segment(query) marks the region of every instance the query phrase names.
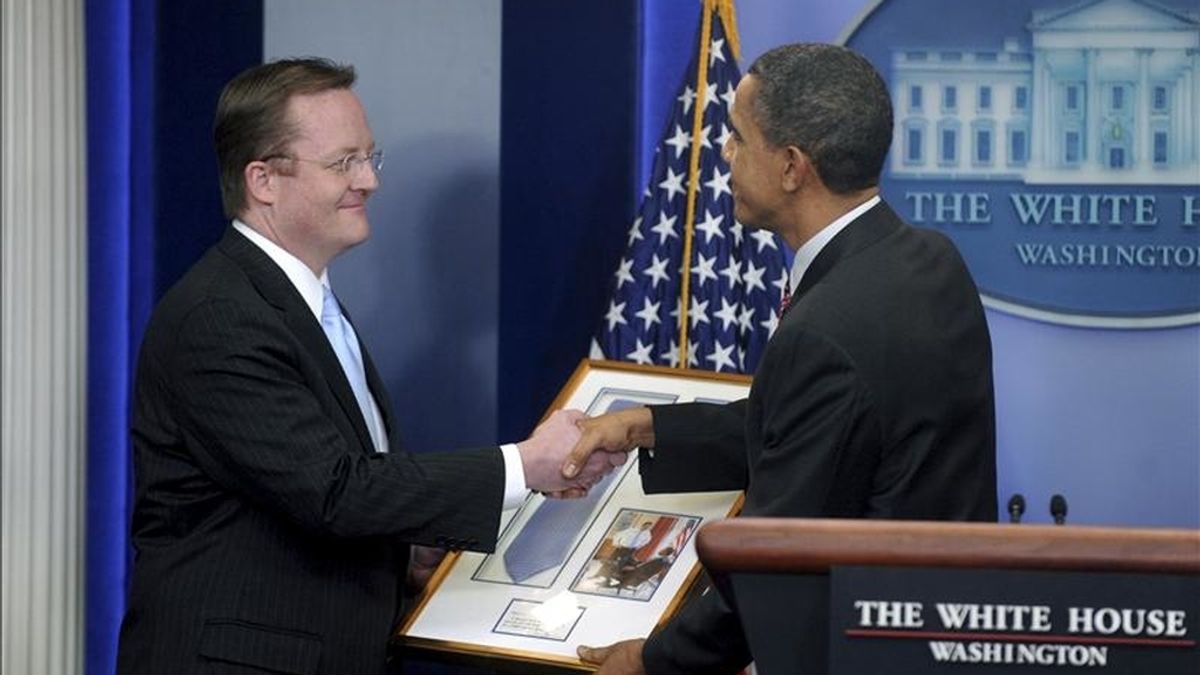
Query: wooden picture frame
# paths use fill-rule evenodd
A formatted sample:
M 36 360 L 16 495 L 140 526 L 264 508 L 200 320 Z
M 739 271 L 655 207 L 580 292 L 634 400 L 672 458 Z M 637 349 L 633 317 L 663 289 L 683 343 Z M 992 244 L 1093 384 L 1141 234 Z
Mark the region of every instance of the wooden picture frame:
M 438 658 L 521 672 L 591 670 L 574 656 L 578 645 L 601 646 L 625 639 L 645 637 L 675 614 L 701 571 L 694 540 L 701 524 L 735 515 L 741 504 L 741 492 L 644 495 L 637 470 L 637 453 L 631 453 L 629 461 L 594 489 L 573 515 L 582 525 L 558 528 L 566 533 L 555 550 L 566 550 L 563 561 L 533 574 L 517 565 L 531 538 L 540 538 L 546 528 L 529 522 L 547 522 L 536 514 L 548 498 L 532 493 L 520 507 L 503 513 L 497 549 L 493 554 L 462 552 L 447 556 L 393 639 L 409 653 L 425 651 Z M 549 409 L 576 408 L 593 415 L 635 404 L 663 404 L 695 401 L 721 403 L 746 397 L 751 379 L 747 376 L 587 360 L 580 363 Z

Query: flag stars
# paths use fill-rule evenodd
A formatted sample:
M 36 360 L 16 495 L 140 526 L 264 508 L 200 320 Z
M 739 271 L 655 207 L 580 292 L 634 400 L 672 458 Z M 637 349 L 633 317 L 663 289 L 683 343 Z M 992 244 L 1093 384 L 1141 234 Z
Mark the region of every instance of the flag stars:
M 731 108 L 734 106 L 736 98 L 736 91 L 731 81 L 726 84 L 726 90 L 720 96 L 721 99 L 725 101 L 728 107 Z
M 696 97 L 696 92 L 689 85 L 686 86 L 684 92 L 676 99 L 683 104 L 683 110 L 684 114 L 688 113 Z
M 650 353 L 653 346 L 653 341 L 649 344 L 643 345 L 640 339 L 638 339 L 634 350 L 624 357 L 627 359 L 643 365 L 653 365 L 653 360 Z
M 652 288 L 657 289 L 659 283 L 669 279 L 666 269 L 669 259 L 660 260 L 657 254 L 653 254 L 651 263 L 642 273 L 650 277 Z M 624 307 L 624 303 L 622 303 L 622 310 Z
M 619 289 L 627 282 L 632 283 L 634 282 L 634 278 L 631 272 L 633 261 L 632 259 L 623 259 L 620 261 L 618 269 L 615 274 L 617 281 L 617 289 Z
M 648 331 L 655 323 L 662 323 L 658 313 L 662 302 L 652 302 L 648 297 L 644 299 L 644 305 L 642 309 L 635 313 L 635 316 L 643 321 L 644 329 Z
M 705 359 L 714 364 L 714 370 L 719 371 L 725 368 L 732 370 L 738 369 L 731 355 L 736 345 L 722 346 L 719 341 L 715 343 L 713 352 Z
M 732 133 L 726 124 L 722 123 L 721 126 L 721 132 L 715 140 L 716 146 L 718 148 L 723 148 L 732 134 Z
M 747 269 L 743 275 L 743 280 L 746 284 L 747 294 L 757 288 L 765 292 L 766 287 L 762 279 L 766 271 L 766 266 L 760 267 L 755 267 L 753 261 L 747 260 L 746 265 Z
M 734 288 L 740 284 L 742 280 L 740 269 L 740 264 L 731 256 L 726 267 L 721 270 L 719 274 L 725 277 L 729 288 Z
M 722 330 L 729 330 L 731 325 L 737 324 L 738 320 L 738 305 L 730 302 L 722 296 L 721 300 L 722 308 L 713 315 L 722 321 Z
M 614 300 L 610 302 L 610 306 L 606 314 L 605 319 L 608 323 L 608 329 L 611 333 L 617 325 L 627 325 L 627 321 L 623 315 L 626 304 L 625 302 L 618 303 Z
M 734 224 L 730 227 L 730 231 L 734 239 L 735 245 L 740 246 L 743 241 L 744 226 L 735 219 Z
M 703 104 L 706 109 L 709 103 L 716 104 L 718 100 L 717 91 L 717 85 L 714 83 L 709 83 L 705 85 L 704 100 Z
M 706 258 L 703 254 L 698 253 L 696 264 L 691 271 L 697 278 L 697 286 L 702 287 L 708 279 L 716 281 L 718 277 L 713 268 L 717 260 L 716 254 L 710 258 Z
M 694 294 L 690 299 L 690 304 L 688 312 L 688 317 L 691 323 L 691 328 L 694 330 L 698 325 L 702 323 L 711 325 L 707 310 L 709 304 L 709 300 L 700 301 Z
M 779 290 L 781 297 L 785 289 L 789 287 L 790 281 L 788 270 L 785 268 L 781 268 L 780 274 L 779 278 L 771 282 L 771 285 L 775 287 Z
M 645 239 L 640 230 L 643 219 L 640 215 L 634 221 L 629 231 L 628 236 L 627 247 L 632 247 L 636 241 Z
M 673 147 L 675 151 L 675 156 L 678 160 L 682 153 L 690 147 L 691 141 L 691 135 L 685 132 L 680 124 L 676 124 L 674 135 L 670 138 L 664 141 L 664 144 Z
M 757 252 L 761 253 L 766 246 L 777 250 L 774 234 L 767 230 L 760 230 L 752 231 L 750 236 L 757 241 Z
M 712 178 L 703 184 L 713 191 L 712 198 L 714 202 L 718 200 L 722 194 L 732 194 L 729 184 L 731 173 L 721 173 L 718 167 L 714 166 Z M 770 232 L 766 233 L 770 236 Z M 761 245 L 759 250 L 761 251 Z
M 676 193 L 681 194 L 686 194 L 687 189 L 683 186 L 683 182 L 686 177 L 686 173 L 675 174 L 672 168 L 668 167 L 666 177 L 658 186 L 668 192 L 667 199 L 673 199 Z
M 651 229 L 652 232 L 658 234 L 660 239 L 659 244 L 660 246 L 666 242 L 666 240 L 672 237 L 678 237 L 674 230 L 674 225 L 678 216 L 672 216 L 668 218 L 664 211 L 660 216 L 659 222 L 654 225 Z
M 768 337 L 772 336 L 778 326 L 779 317 L 775 311 L 770 311 L 767 319 L 759 323 L 767 330 Z
M 722 50 L 725 41 L 722 37 L 711 41 L 710 44 L 710 69 L 718 60 L 724 62 L 726 61 L 725 56 Z
M 668 350 L 660 354 L 660 358 L 668 363 L 670 367 L 678 367 L 680 360 L 680 356 L 678 344 L 672 339 Z
M 710 244 L 713 237 L 724 238 L 724 234 L 721 230 L 720 226 L 724 219 L 724 214 L 718 214 L 714 215 L 710 210 L 705 209 L 705 220 L 696 224 L 696 229 L 704 233 L 706 245 Z
M 753 331 L 753 316 L 755 312 L 755 308 L 749 305 L 744 305 L 739 315 L 738 320 L 739 329 L 743 332 L 748 332 Z

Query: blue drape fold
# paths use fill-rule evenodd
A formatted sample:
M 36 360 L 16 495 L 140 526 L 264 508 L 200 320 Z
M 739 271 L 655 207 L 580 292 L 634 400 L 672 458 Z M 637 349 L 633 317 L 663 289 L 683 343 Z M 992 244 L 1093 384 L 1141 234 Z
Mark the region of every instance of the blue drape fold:
M 92 0 L 86 3 L 86 107 L 88 218 L 87 454 L 85 606 L 85 673 L 99 675 L 113 672 L 118 631 L 125 603 L 128 564 L 130 559 L 128 516 L 131 486 L 128 426 L 131 376 L 137 347 L 153 298 L 153 184 L 151 180 L 153 149 L 154 2 L 147 0 Z

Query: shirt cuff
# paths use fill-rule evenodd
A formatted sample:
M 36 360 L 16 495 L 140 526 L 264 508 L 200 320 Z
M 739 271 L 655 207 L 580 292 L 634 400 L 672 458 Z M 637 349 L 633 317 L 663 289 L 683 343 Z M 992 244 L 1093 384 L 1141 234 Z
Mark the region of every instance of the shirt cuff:
M 527 495 L 528 491 L 525 480 L 523 464 L 520 457 L 518 448 L 516 444 L 505 444 L 499 447 L 503 455 L 505 470 L 505 482 L 504 499 L 502 509 L 507 510 L 520 505 Z

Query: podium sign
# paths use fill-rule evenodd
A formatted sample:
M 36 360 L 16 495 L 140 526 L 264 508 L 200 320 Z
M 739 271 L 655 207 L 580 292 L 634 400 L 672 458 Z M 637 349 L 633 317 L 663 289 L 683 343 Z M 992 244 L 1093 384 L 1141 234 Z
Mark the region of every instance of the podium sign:
M 1114 675 L 1194 675 L 1200 672 L 1200 579 L 1193 576 L 965 569 L 887 568 L 846 566 L 831 570 L 829 675 L 863 675 L 901 673 L 954 674 L 1012 674 L 1085 671 Z

